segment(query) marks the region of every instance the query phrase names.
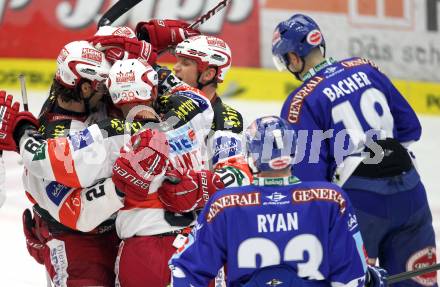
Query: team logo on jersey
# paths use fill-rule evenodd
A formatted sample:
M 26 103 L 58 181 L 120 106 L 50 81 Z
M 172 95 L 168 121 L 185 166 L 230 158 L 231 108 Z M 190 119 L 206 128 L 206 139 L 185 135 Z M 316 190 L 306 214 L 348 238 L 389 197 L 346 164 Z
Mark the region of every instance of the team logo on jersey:
M 310 45 L 317 46 L 317 45 L 321 44 L 323 38 L 321 33 L 319 30 L 315 29 L 315 30 L 310 31 L 307 36 L 306 40 Z
M 427 247 L 418 251 L 411 255 L 406 264 L 406 271 L 418 270 L 419 269 L 432 265 L 436 263 L 436 247 Z M 432 286 L 436 284 L 437 280 L 437 273 L 436 271 L 429 273 L 410 278 L 420 284 L 424 286 Z
M 349 231 L 351 231 L 358 226 L 358 224 L 357 219 L 355 214 L 350 213 L 348 214 L 348 218 L 349 218 L 347 223 Z
M 52 202 L 58 206 L 59 206 L 61 202 L 67 194 L 69 192 L 70 188 L 57 182 L 53 181 L 46 186 L 46 192 L 49 198 Z
M 261 205 L 261 197 L 259 192 L 250 192 L 252 193 L 232 194 L 228 194 L 220 197 L 213 201 L 206 216 L 206 219 L 208 223 L 212 221 L 220 212 L 227 208 L 238 206 L 252 206 Z
M 45 148 L 46 150 L 46 143 L 43 143 L 35 152 L 33 159 L 33 161 L 42 160 L 46 159 Z
M 77 133 L 70 135 L 69 136 L 70 139 L 73 147 L 75 151 L 83 148 L 88 146 L 94 142 L 93 136 L 92 135 L 88 129 L 85 129 L 85 130 L 77 132 Z
M 294 203 L 300 203 L 314 201 L 329 201 L 337 203 L 339 206 L 339 211 L 342 215 L 346 209 L 346 201 L 340 192 L 333 189 L 323 188 L 310 188 L 312 189 L 300 190 L 294 190 L 292 193 L 292 198 Z
M 263 205 L 281 205 L 288 204 L 290 203 L 290 199 L 284 200 L 287 196 L 282 194 L 282 193 L 277 192 L 273 192 L 273 193 L 267 196 L 264 196 L 263 201 Z

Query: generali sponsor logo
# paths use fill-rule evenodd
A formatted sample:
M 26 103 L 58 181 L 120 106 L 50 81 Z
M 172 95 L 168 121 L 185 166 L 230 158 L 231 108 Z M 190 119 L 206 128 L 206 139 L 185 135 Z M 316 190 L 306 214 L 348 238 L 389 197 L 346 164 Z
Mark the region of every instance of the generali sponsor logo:
M 206 216 L 207 222 L 211 222 L 220 212 L 226 208 L 237 206 L 252 206 L 261 205 L 261 196 L 259 192 L 250 192 L 252 193 L 235 194 L 231 194 L 225 195 L 215 200 L 211 205 L 209 211 Z
M 362 58 L 356 58 L 354 59 L 353 59 L 341 62 L 341 65 L 347 68 L 350 68 L 362 65 L 364 65 L 368 64 L 377 69 L 380 70 L 378 66 L 372 61 L 368 59 Z
M 130 83 L 135 82 L 135 75 L 133 71 L 128 71 L 130 72 L 120 72 L 116 74 L 116 82 L 119 83 Z
M 88 48 L 83 48 L 82 51 L 81 57 L 84 59 L 90 60 L 95 62 L 100 63 L 102 62 L 102 53 L 96 50 Z
M 292 197 L 293 203 L 299 203 L 315 201 L 330 201 L 338 204 L 340 213 L 343 214 L 346 208 L 346 201 L 340 192 L 333 189 L 321 188 L 313 188 L 309 189 L 294 190 L 292 193 Z
M 299 118 L 299 114 L 303 105 L 303 102 L 306 97 L 317 87 L 319 83 L 323 81 L 324 79 L 323 77 L 315 76 L 308 81 L 293 97 L 290 104 L 289 110 L 288 121 L 291 123 L 297 123 Z

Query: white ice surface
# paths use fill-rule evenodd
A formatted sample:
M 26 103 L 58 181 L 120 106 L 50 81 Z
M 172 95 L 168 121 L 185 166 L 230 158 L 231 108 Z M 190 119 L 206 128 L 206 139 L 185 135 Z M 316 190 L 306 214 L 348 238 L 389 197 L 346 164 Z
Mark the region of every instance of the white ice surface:
M 21 216 L 23 209 L 30 206 L 24 194 L 21 181 L 22 167 L 19 163 L 19 156 L 14 153 L 6 152 L 4 156 L 6 168 L 6 184 L 7 198 L 5 203 L 0 209 L 0 286 L 16 286 L 20 287 L 31 286 L 46 286 L 46 278 L 44 266 L 38 264 L 28 255 L 22 230 Z M 434 226 L 437 234 L 440 234 L 440 140 L 440 117 L 420 116 L 423 128 L 422 140 L 412 146 L 417 156 L 420 173 L 427 189 L 434 220 Z M 278 114 L 282 103 L 254 102 L 225 99 L 227 103 L 239 110 L 243 114 L 245 121 L 245 126 L 258 116 Z M 36 115 L 41 106 L 44 95 L 37 93 L 30 93 L 29 97 L 31 110 Z M 16 99 L 19 94 L 14 92 Z

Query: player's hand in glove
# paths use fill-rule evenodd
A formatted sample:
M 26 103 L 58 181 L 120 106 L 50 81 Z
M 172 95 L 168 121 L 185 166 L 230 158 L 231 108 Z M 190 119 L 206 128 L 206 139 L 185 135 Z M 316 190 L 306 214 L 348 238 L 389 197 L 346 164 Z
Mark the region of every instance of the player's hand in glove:
M 44 264 L 45 252 L 49 253 L 47 245 L 43 241 L 39 239 L 36 233 L 35 221 L 32 217 L 32 213 L 29 209 L 25 209 L 22 216 L 23 230 L 25 235 L 26 241 L 26 246 L 29 253 L 39 264 Z
M 18 147 L 19 141 L 23 133 L 22 128 L 30 127 L 38 127 L 39 125 L 38 120 L 29 112 L 25 111 L 19 112 L 20 105 L 19 101 L 12 104 L 13 98 L 11 95 L 7 95 L 5 91 L 0 91 L 0 150 L 14 151 L 18 151 Z
M 161 184 L 164 178 L 164 174 L 168 164 L 168 160 L 169 146 L 164 133 L 156 130 L 152 130 L 148 129 L 137 135 L 132 136 L 129 144 L 121 148 L 120 157 L 114 162 L 112 179 L 117 189 L 121 192 L 125 194 L 125 200 L 141 201 L 145 201 L 150 193 L 156 191 Z
M 162 51 L 170 47 L 175 46 L 179 43 L 188 38 L 192 36 L 201 35 L 199 31 L 195 29 L 189 28 L 189 24 L 184 21 L 178 20 L 159 20 L 155 19 L 147 22 L 139 22 L 136 27 L 135 31 L 138 39 L 144 40 L 152 44 L 158 51 Z
M 109 29 L 111 27 L 101 27 L 95 35 L 87 40 L 99 50 L 103 51 L 107 60 L 113 63 L 118 60 L 133 59 L 139 59 L 147 61 L 151 65 L 155 64 L 157 57 L 157 53 L 155 48 L 147 42 L 136 38 L 134 33 L 129 27 L 119 27 L 119 29 L 114 28 L 113 30 Z
M 167 210 L 172 212 L 183 213 L 202 208 L 209 199 L 212 194 L 219 189 L 224 188 L 224 185 L 219 176 L 208 170 L 195 171 L 191 170 L 186 171 L 182 174 L 176 170 L 166 172 L 166 179 L 158 190 L 159 198 Z
M 386 270 L 379 267 L 367 265 L 366 280 L 365 286 L 368 287 L 386 287 L 387 285 L 387 280 L 388 274 Z

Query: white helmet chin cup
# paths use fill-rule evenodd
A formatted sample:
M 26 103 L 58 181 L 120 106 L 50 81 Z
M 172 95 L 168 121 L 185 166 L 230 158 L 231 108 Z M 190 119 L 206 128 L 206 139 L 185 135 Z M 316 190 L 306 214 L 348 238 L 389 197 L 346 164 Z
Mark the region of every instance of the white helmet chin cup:
M 106 83 L 110 95 L 112 100 L 115 105 L 121 105 L 129 103 L 142 103 L 150 100 L 154 100 L 157 94 L 158 75 L 154 70 L 147 62 L 136 59 L 128 59 L 126 60 L 120 60 L 114 63 L 109 73 L 109 78 Z
M 89 80 L 94 84 L 101 82 L 107 78 L 111 65 L 105 58 L 104 54 L 100 51 L 96 49 L 87 41 L 74 41 L 64 46 L 60 52 L 57 59 L 57 65 L 56 78 L 58 82 L 67 87 L 72 88 L 76 87 L 81 79 L 85 79 Z
M 216 82 L 223 82 L 226 73 L 231 66 L 232 60 L 231 51 L 228 45 L 221 39 L 215 37 L 202 35 L 199 35 L 188 38 L 177 45 L 175 51 L 175 55 L 191 59 L 196 61 L 200 72 L 204 71 L 208 67 L 216 67 L 217 71 Z

